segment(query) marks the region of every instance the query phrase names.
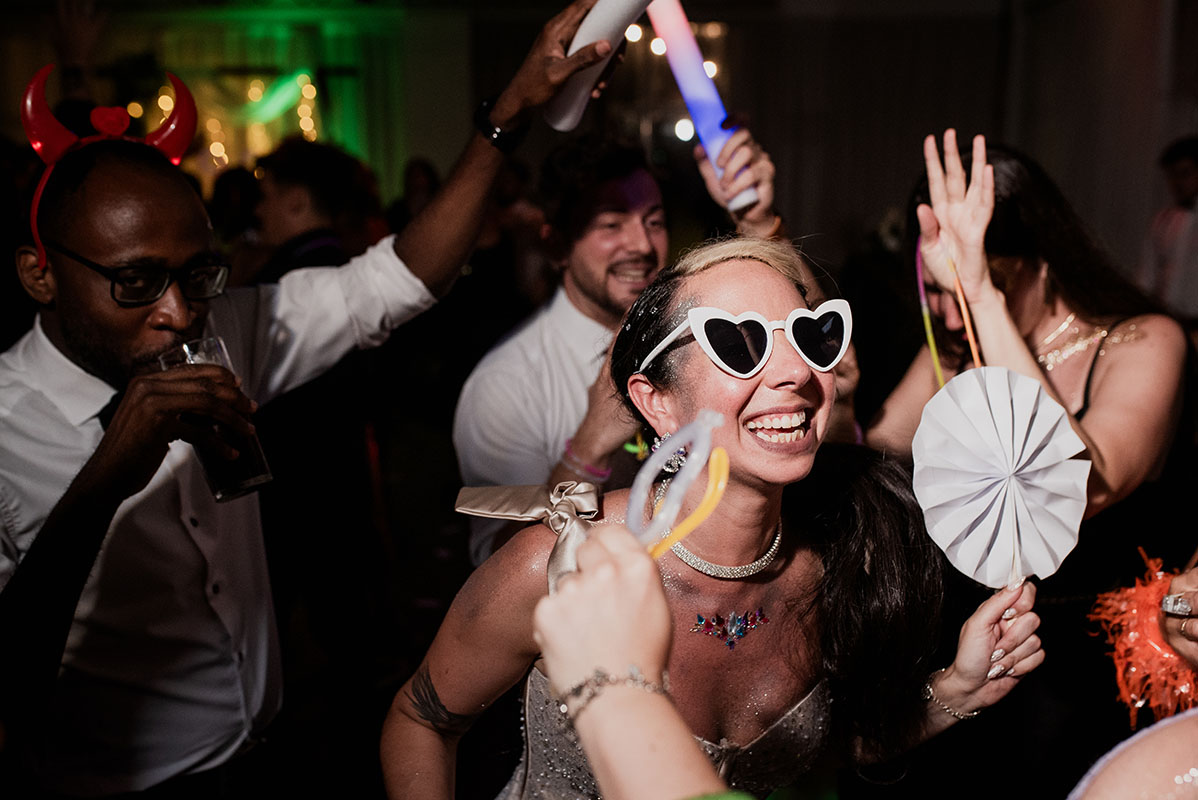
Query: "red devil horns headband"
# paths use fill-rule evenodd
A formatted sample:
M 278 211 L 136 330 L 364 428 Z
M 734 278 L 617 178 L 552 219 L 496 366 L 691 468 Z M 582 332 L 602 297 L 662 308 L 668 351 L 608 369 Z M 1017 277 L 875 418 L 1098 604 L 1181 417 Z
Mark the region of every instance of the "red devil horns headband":
M 49 175 L 60 158 L 69 151 L 96 141 L 119 138 L 131 141 L 141 141 L 163 152 L 173 164 L 178 165 L 193 139 L 197 121 L 197 113 L 194 99 L 184 83 L 173 74 L 167 73 L 175 92 L 175 104 L 169 117 L 154 131 L 141 140 L 123 135 L 131 122 L 127 111 L 120 107 L 97 107 L 91 111 L 90 120 L 98 134 L 81 138 L 69 130 L 54 116 L 45 97 L 45 83 L 54 66 L 50 63 L 37 72 L 27 87 L 21 106 L 22 124 L 32 147 L 47 166 L 34 193 L 31 209 L 31 226 L 41 268 L 46 267 L 46 258 L 37 223 L 40 200 Z

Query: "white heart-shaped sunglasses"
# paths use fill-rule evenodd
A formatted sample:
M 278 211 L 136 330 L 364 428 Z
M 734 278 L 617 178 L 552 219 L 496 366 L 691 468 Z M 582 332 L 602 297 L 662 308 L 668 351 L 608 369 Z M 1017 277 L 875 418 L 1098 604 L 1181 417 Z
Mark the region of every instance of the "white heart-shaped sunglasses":
M 696 307 L 687 311 L 687 318 L 659 343 L 641 363 L 638 372 L 643 372 L 651 362 L 688 329 L 710 360 L 718 367 L 729 374 L 742 379 L 749 379 L 763 368 L 772 352 L 774 331 L 782 329 L 788 342 L 812 369 L 822 372 L 830 371 L 842 358 L 851 339 L 852 317 L 849 304 L 843 298 L 825 301 L 813 310 L 804 307 L 796 308 L 783 320 L 767 321 L 763 315 L 751 311 L 735 315 L 716 307 Z

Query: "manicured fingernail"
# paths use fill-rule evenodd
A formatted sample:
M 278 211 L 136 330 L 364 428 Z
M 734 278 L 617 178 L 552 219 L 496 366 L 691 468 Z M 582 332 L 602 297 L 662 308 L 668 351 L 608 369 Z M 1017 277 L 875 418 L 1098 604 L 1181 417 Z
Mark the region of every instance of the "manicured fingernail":
M 991 654 L 990 658 L 990 662 L 993 663 L 999 660 L 1005 655 L 1006 651 L 1002 648 L 998 648 Z
M 987 675 L 987 679 L 994 679 L 1004 672 L 1007 668 L 1000 664 L 994 664 L 989 671 Z
M 1014 677 L 1016 674 L 1015 667 L 1013 666 L 1009 669 L 1008 669 L 1004 675 L 1006 677 Z
M 1012 607 L 1005 610 L 1002 615 L 1002 619 L 1009 620 L 1015 617 L 1017 613 L 1016 609 Z

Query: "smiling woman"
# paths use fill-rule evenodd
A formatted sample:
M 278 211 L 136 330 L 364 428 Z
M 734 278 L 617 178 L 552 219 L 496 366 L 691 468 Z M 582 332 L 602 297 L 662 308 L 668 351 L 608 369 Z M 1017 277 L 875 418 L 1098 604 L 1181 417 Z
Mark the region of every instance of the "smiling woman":
M 729 454 L 729 479 L 722 502 L 689 538 L 658 561 L 675 634 L 668 666 L 671 697 L 700 747 L 730 786 L 762 796 L 794 781 L 829 752 L 857 762 L 902 749 L 997 701 L 1041 661 L 1031 588 L 996 594 L 965 624 L 957 657 L 944 671 L 933 673 L 930 653 L 940 604 L 940 556 L 925 535 L 904 471 L 859 447 L 818 454 L 835 398 L 831 369 L 847 347 L 852 315 L 842 300 L 807 309 L 802 282 L 803 262 L 790 244 L 758 239 L 735 239 L 699 248 L 663 271 L 632 306 L 613 344 L 612 375 L 630 409 L 660 436 L 677 431 L 707 408 L 721 413 L 726 421 L 712 436 Z M 527 748 L 503 798 L 596 796 L 597 789 L 570 723 L 582 704 L 562 701 L 544 676 L 532 630 L 532 610 L 557 577 L 546 564 L 556 537 L 540 525 L 521 532 L 476 571 L 456 599 L 420 669 L 396 697 L 383 734 L 383 758 L 392 797 L 447 796 L 451 791 L 454 748 L 462 727 L 442 724 L 448 717 L 463 723 L 524 676 Z M 628 507 L 627 491 L 605 494 L 598 522 L 623 521 L 652 509 Z M 616 682 L 661 692 L 661 676 L 646 673 L 638 669 Z M 682 500 L 684 517 L 702 501 L 702 480 Z

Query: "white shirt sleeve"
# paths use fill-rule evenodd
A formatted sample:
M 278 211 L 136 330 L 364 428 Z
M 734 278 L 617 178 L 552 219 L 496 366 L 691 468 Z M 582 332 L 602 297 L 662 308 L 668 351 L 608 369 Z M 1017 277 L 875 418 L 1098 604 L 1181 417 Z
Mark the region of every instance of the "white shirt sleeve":
M 453 439 L 464 486 L 521 485 L 541 484 L 547 480 L 557 459 L 551 455 L 551 444 L 546 441 L 546 423 L 537 416 L 544 413 L 545 398 L 536 397 L 532 386 L 500 369 L 488 369 L 483 367 L 470 376 L 461 393 L 454 419 Z M 471 516 L 470 556 L 475 565 L 481 564 L 492 551 L 495 536 L 508 522 Z
M 213 302 L 208 329 L 224 338 L 236 371 L 242 378 L 250 396 L 262 403 L 323 373 L 353 348 L 371 348 L 384 343 L 392 330 L 431 306 L 436 300 L 426 287 L 396 255 L 389 236 L 343 266 L 298 269 L 286 274 L 278 284 L 231 291 Z

